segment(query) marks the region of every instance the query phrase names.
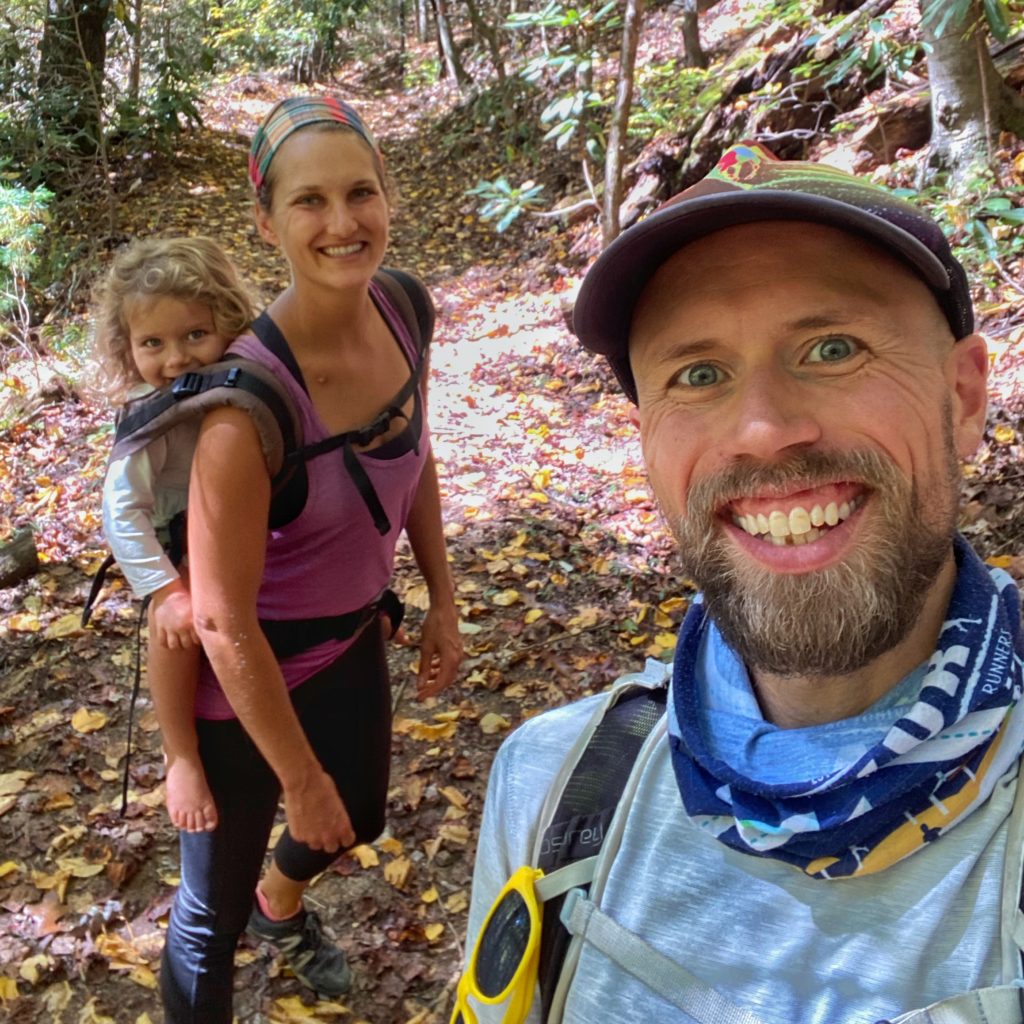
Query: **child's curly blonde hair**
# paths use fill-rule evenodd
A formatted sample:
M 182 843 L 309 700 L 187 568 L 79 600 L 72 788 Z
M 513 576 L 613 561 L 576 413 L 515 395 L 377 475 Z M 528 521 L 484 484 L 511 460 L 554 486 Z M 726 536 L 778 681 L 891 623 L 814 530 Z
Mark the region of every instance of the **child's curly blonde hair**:
M 133 307 L 138 301 L 162 297 L 201 302 L 208 306 L 218 333 L 232 339 L 242 333 L 253 319 L 253 303 L 232 262 L 215 242 L 203 237 L 185 238 L 155 238 L 135 241 L 117 256 L 96 295 L 95 310 L 94 357 L 102 378 L 95 388 L 113 402 L 123 402 L 128 391 L 141 380 L 132 355 L 128 319 Z

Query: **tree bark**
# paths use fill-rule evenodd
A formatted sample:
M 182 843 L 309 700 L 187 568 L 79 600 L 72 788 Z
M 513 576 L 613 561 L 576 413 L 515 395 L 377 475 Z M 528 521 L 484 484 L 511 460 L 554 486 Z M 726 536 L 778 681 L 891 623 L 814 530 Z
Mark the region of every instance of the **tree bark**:
M 681 15 L 679 20 L 684 42 L 684 53 L 685 65 L 691 67 L 704 68 L 708 67 L 708 59 L 702 48 L 699 33 L 698 0 L 681 0 Z
M 498 31 L 492 26 L 480 12 L 477 6 L 476 0 L 465 0 L 466 7 L 475 36 L 484 42 L 490 55 L 500 85 L 504 85 L 507 77 Z
M 643 12 L 643 0 L 626 0 L 624 19 L 622 47 L 616 97 L 605 160 L 605 176 L 604 203 L 602 217 L 602 234 L 603 246 L 607 247 L 618 235 L 620 230 L 620 206 L 622 198 L 622 157 L 627 131 L 632 99 L 635 63 Z
M 432 0 L 437 27 L 438 39 L 446 71 L 446 76 L 452 79 L 460 91 L 464 91 L 472 83 L 472 79 L 466 71 L 461 62 L 453 37 L 448 13 L 447 0 Z
M 0 588 L 9 587 L 34 574 L 39 568 L 38 555 L 32 529 L 27 527 L 16 532 L 9 541 L 0 546 Z
M 134 23 L 134 28 L 130 34 L 131 40 L 131 57 L 129 81 L 129 96 L 133 104 L 137 105 L 139 100 L 141 81 L 141 73 L 143 38 L 143 0 L 133 0 L 132 8 Z
M 986 26 L 980 0 L 972 0 L 966 18 L 960 22 L 949 18 L 940 35 L 936 33 L 937 18 L 948 0 L 921 0 L 922 36 L 928 47 L 927 62 L 931 95 L 932 131 L 930 150 L 923 177 L 927 181 L 940 171 L 949 171 L 954 186 L 965 183 L 979 167 L 992 165 L 1000 131 L 1007 130 L 1024 136 L 1024 100 L 1003 82 L 988 51 Z
M 41 45 L 38 81 L 42 101 L 40 107 L 44 123 L 62 135 L 73 137 L 76 148 L 87 154 L 95 153 L 100 148 L 102 98 L 106 48 L 106 21 L 111 0 L 49 0 Z

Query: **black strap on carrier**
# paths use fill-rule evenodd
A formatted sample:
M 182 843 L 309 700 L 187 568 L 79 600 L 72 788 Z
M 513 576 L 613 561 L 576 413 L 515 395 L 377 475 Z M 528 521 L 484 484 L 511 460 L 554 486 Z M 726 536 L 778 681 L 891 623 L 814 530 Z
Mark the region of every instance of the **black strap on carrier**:
M 598 854 L 642 746 L 666 711 L 667 686 L 624 688 L 621 696 L 604 714 L 566 782 L 550 824 L 543 834 L 537 866 L 548 875 L 566 865 Z M 559 917 L 565 898 L 564 894 L 544 902 L 538 977 L 542 1003 L 541 1019 L 546 1020 L 550 1011 L 571 937 Z M 589 884 L 580 887 L 590 892 Z

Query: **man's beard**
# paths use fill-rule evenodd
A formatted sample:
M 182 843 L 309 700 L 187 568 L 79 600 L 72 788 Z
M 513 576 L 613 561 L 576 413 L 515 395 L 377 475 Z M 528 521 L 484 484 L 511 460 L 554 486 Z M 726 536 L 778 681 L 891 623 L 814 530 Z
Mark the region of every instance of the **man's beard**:
M 949 557 L 955 525 L 960 470 L 947 419 L 946 440 L 946 480 L 923 497 L 888 460 L 872 451 L 800 454 L 780 465 L 741 464 L 694 486 L 688 496 L 688 513 L 673 524 L 683 567 L 703 591 L 707 609 L 726 640 L 749 667 L 784 676 L 830 676 L 850 674 L 896 646 L 908 634 L 920 614 L 934 580 Z M 800 574 L 780 574 L 759 565 L 724 536 L 715 513 L 727 500 L 767 488 L 805 487 L 838 480 L 862 481 L 872 492 L 865 513 L 870 516 L 848 557 L 831 567 Z

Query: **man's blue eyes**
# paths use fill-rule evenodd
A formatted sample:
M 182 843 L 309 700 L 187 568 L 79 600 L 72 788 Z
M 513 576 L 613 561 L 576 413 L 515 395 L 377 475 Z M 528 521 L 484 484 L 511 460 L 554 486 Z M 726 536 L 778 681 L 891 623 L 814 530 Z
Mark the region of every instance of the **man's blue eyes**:
M 810 362 L 836 362 L 850 357 L 856 351 L 851 339 L 841 336 L 833 336 L 821 340 L 814 345 L 808 357 Z
M 687 386 L 698 388 L 710 386 L 720 382 L 722 376 L 720 370 L 712 364 L 697 364 L 684 371 L 683 377 Z
M 818 341 L 813 345 L 806 357 L 806 361 L 812 363 L 838 363 L 853 357 L 858 352 L 858 345 L 854 340 L 845 336 L 829 336 Z M 676 380 L 679 385 L 695 389 L 708 388 L 722 383 L 726 378 L 725 372 L 714 363 L 697 363 L 679 372 Z

